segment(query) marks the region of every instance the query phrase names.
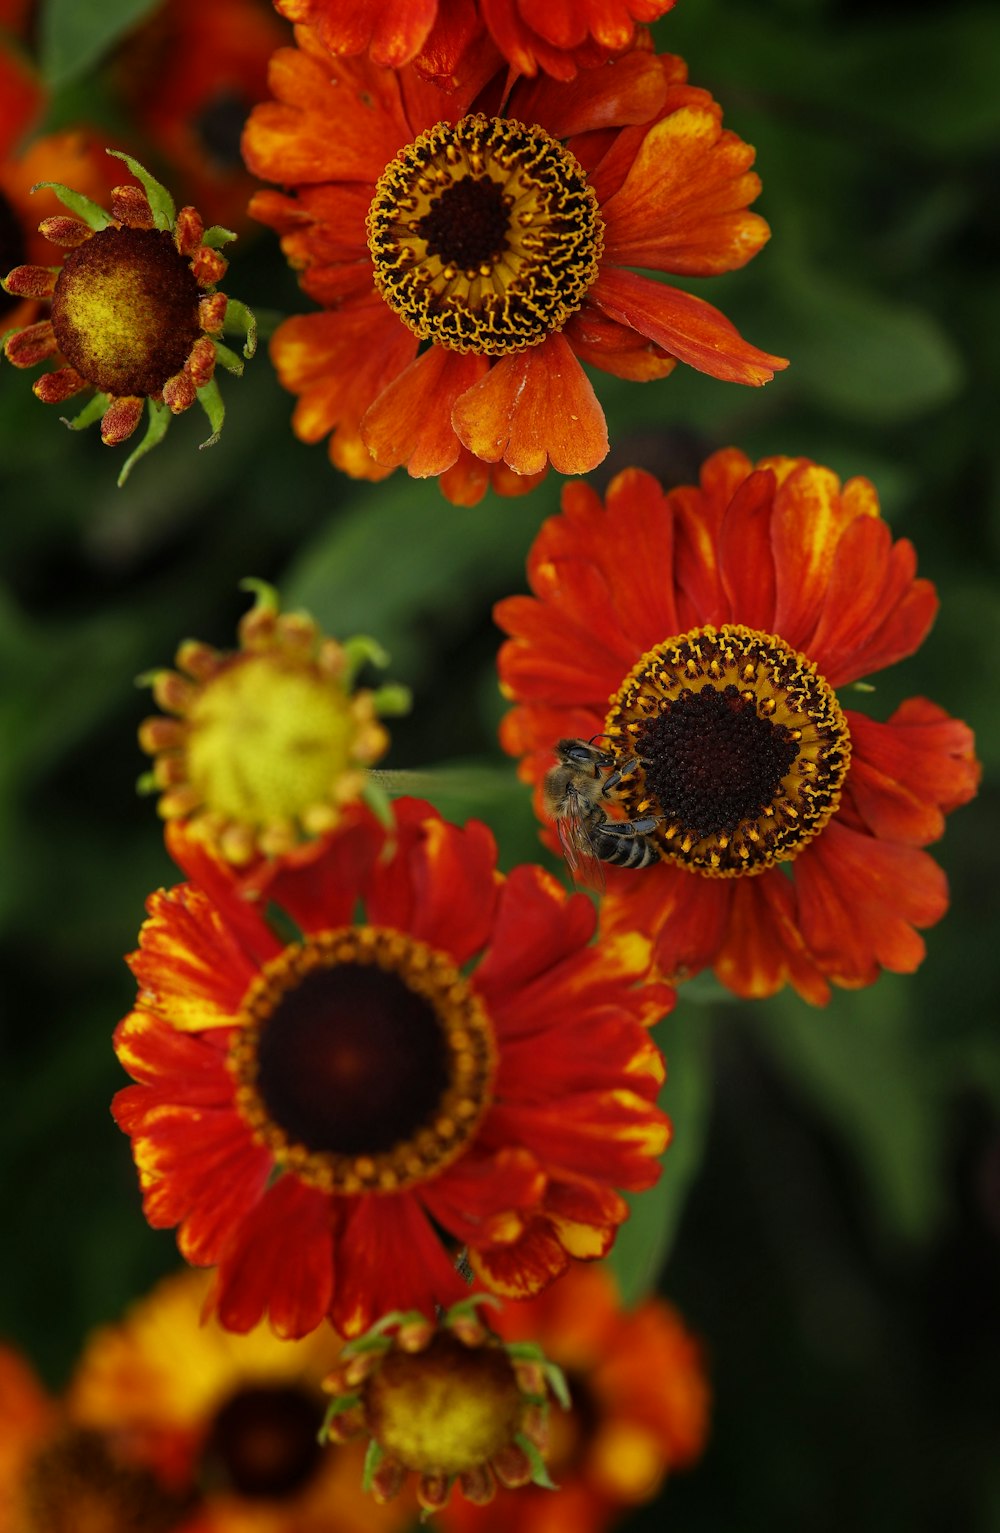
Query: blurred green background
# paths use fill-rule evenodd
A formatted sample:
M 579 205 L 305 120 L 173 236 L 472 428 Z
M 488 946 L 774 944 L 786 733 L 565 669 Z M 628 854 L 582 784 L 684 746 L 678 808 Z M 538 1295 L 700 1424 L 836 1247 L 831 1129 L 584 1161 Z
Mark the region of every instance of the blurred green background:
M 883 677 L 866 705 L 883 718 L 902 696 L 923 692 L 975 726 L 987 776 L 979 801 L 956 814 L 939 849 L 954 900 L 917 976 L 888 977 L 817 1012 L 790 996 L 747 1007 L 698 980 L 658 1031 L 674 1072 L 665 1099 L 678 1131 L 660 1189 L 640 1202 L 617 1255 L 630 1288 L 658 1279 L 707 1342 L 717 1399 L 712 1442 L 703 1463 L 633 1521 L 692 1533 L 767 1526 L 771 1533 L 1000 1529 L 1000 1043 L 997 766 L 1000 627 L 998 464 L 1000 13 L 993 4 L 887 6 L 862 0 L 682 0 L 656 34 L 724 104 L 726 125 L 756 145 L 773 241 L 746 271 L 695 287 L 760 347 L 791 357 L 791 369 L 762 391 L 719 384 L 681 368 L 666 382 L 638 387 L 599 378 L 614 449 L 595 482 L 634 462 L 681 483 L 716 446 L 813 456 L 843 474 L 870 474 L 896 532 L 912 538 L 943 603 L 924 651 Z M 136 726 L 150 708 L 132 678 L 169 661 L 183 636 L 231 645 L 246 574 L 269 579 L 336 633 L 371 632 L 392 652 L 391 675 L 414 688 L 413 715 L 394 726 L 390 767 L 459 763 L 470 770 L 439 798 L 445 812 L 489 820 L 506 864 L 541 855 L 527 794 L 498 750 L 493 600 L 524 588 L 523 558 L 534 529 L 559 503 L 556 477 L 527 499 L 454 509 L 430 486 L 397 475 L 379 487 L 351 483 L 289 433 L 290 406 L 262 353 L 241 382 L 222 379 L 229 415 L 221 444 L 201 455 L 204 421 L 191 411 L 119 492 L 120 455 L 64 430 L 10 366 L 0 367 L 0 720 L 0 909 L 3 974 L 0 1331 L 26 1348 L 53 1385 L 64 1379 L 83 1335 L 177 1263 L 173 1237 L 145 1227 L 127 1146 L 106 1110 L 123 1077 L 110 1051 L 110 1031 L 134 994 L 121 956 L 134 945 L 147 892 L 174 879 L 151 802 L 136 798 Z M 103 68 L 107 34 L 87 51 L 71 27 L 132 21 L 151 6 L 53 3 L 36 30 L 57 85 L 47 120 L 123 123 Z M 271 236 L 236 245 L 226 290 L 265 311 L 305 308 Z

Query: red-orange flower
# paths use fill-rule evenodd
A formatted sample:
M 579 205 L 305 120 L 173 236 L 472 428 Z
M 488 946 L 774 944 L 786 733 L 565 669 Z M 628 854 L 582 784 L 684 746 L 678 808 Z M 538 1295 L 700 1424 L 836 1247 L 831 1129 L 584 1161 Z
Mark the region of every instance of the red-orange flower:
M 279 1334 L 300 1337 L 329 1318 L 343 1335 L 357 1335 L 387 1310 L 448 1304 L 466 1290 L 453 1261 L 463 1245 L 484 1285 L 517 1297 L 543 1288 L 571 1259 L 605 1255 L 627 1208 L 615 1188 L 643 1188 L 655 1181 L 668 1126 L 655 1104 L 663 1064 L 645 1029 L 671 1002 L 665 987 L 644 984 L 649 944 L 629 934 L 590 945 L 596 920 L 589 900 L 567 896 L 540 868 L 522 867 L 502 877 L 489 830 L 474 821 L 460 831 L 419 801 L 401 800 L 391 834 L 366 809 L 352 808 L 325 843 L 261 874 L 255 891 L 172 826 L 167 841 L 195 881 L 152 897 L 133 967 L 139 986 L 137 1005 L 115 1034 L 118 1056 L 138 1083 L 118 1093 L 113 1112 L 132 1141 L 148 1218 L 155 1227 L 180 1226 L 179 1246 L 193 1265 L 218 1265 L 213 1301 L 224 1326 L 246 1331 L 267 1312 Z M 265 919 L 274 908 L 283 913 L 283 937 Z
M 502 721 L 501 740 L 529 782 L 542 779 L 557 739 L 605 734 L 613 756 L 640 762 L 621 782 L 620 802 L 630 816 L 656 817 L 652 838 L 661 860 L 641 871 L 609 869 L 602 922 L 607 930 L 642 930 L 654 938 L 660 972 L 679 979 L 712 964 L 721 981 L 744 997 L 768 995 L 789 982 L 813 1003 L 828 1000 L 830 982 L 853 987 L 872 983 L 882 969 L 910 973 L 925 955 L 917 930 L 939 921 L 949 902 L 944 874 L 922 847 L 943 834 L 945 813 L 972 797 L 979 779 L 970 729 L 924 698 L 908 699 L 883 723 L 841 706 L 833 692 L 914 652 L 927 634 L 938 604 L 931 582 L 916 577 L 913 545 L 893 539 L 868 480 L 839 481 L 833 473 L 804 459 L 773 458 L 756 465 L 732 448 L 706 462 L 699 485 L 664 493 L 652 477 L 632 469 L 613 480 L 605 507 L 586 485 L 567 486 L 562 513 L 545 523 L 528 557 L 533 597 L 516 596 L 499 603 L 495 617 L 512 639 L 500 649 L 502 690 L 519 705 Z
M 267 65 L 271 54 L 285 39 L 287 31 L 264 0 L 168 0 L 123 43 L 114 63 L 116 85 L 136 120 L 166 164 L 180 199 L 211 209 L 218 222 L 241 233 L 248 226 L 247 205 L 254 186 L 243 165 L 239 149 L 240 132 L 252 106 L 267 96 Z
M 489 1314 L 490 1322 L 507 1342 L 535 1342 L 565 1376 L 571 1400 L 570 1412 L 551 1412 L 546 1467 L 559 1492 L 555 1495 L 528 1485 L 513 1493 L 502 1489 L 487 1507 L 475 1507 L 456 1497 L 441 1514 L 441 1524 L 447 1533 L 503 1533 L 516 1526 L 518 1533 L 599 1533 L 616 1521 L 627 1508 L 652 1499 L 666 1476 L 697 1461 L 707 1439 L 710 1396 L 701 1347 L 674 1308 L 658 1297 L 649 1298 L 632 1310 L 624 1310 L 607 1267 L 576 1265 L 539 1297 Z
M 751 347 L 723 315 L 702 300 L 630 268 L 702 277 L 742 267 L 769 238 L 765 220 L 747 210 L 760 188 L 750 147 L 721 126 L 721 111 L 707 92 L 687 85 L 684 62 L 638 48 L 571 82 L 518 80 L 504 99 L 505 76 L 477 54 L 454 91 L 445 96 L 409 66 L 395 73 L 361 59 L 333 58 L 309 26 L 296 29 L 298 48 L 278 51 L 271 67 L 274 100 L 254 110 L 244 136 L 244 156 L 254 173 L 294 189 L 258 193 L 251 212 L 281 233 L 284 251 L 323 312 L 292 317 L 277 328 L 271 354 L 283 385 L 299 397 L 292 425 L 299 438 L 312 443 L 331 433 L 331 461 L 355 477 L 377 479 L 403 464 L 414 477 L 438 476 L 449 499 L 473 504 L 491 481 L 506 495 L 529 489 L 550 465 L 566 475 L 588 472 L 608 453 L 606 419 L 580 362 L 637 382 L 663 378 L 680 360 L 723 380 L 762 385 L 785 362 Z
M 395 68 L 414 63 L 423 74 L 445 88 L 453 86 L 465 52 L 486 33 L 515 72 L 532 77 L 540 70 L 562 80 L 574 78 L 578 67 L 592 67 L 630 47 L 636 35 L 636 23 L 651 23 L 671 9 L 676 0 L 579 0 L 572 4 L 538 6 L 522 0 L 467 0 L 442 6 L 439 0 L 302 0 L 275 0 L 277 10 L 290 20 L 311 25 L 332 53 L 354 55 L 367 50 L 374 63 Z

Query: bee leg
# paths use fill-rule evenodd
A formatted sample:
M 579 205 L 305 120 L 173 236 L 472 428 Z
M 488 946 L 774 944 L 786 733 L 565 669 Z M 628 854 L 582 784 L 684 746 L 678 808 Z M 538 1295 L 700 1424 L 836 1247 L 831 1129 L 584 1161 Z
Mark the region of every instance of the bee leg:
M 638 757 L 632 757 L 620 763 L 609 774 L 602 787 L 602 794 L 606 795 L 611 790 L 618 786 L 623 779 L 633 773 L 639 767 L 640 763 Z
M 622 821 L 616 821 L 606 820 L 601 826 L 601 833 L 627 839 L 631 839 L 651 833 L 655 828 L 662 817 L 647 816 L 638 819 Z

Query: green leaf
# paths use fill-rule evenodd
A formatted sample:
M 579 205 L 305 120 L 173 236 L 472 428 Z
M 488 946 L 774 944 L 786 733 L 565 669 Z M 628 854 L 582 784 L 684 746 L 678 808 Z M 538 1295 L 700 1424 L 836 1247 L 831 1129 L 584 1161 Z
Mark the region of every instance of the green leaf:
M 946 1122 L 943 1101 L 952 1087 L 931 1052 L 922 1053 L 920 1033 L 911 1008 L 908 979 L 883 973 L 876 985 L 865 991 L 837 992 L 823 1014 L 807 1007 L 791 995 L 782 995 L 747 1015 L 796 1089 L 809 1095 L 832 1124 L 854 1157 L 880 1215 L 895 1234 L 920 1240 L 932 1232 L 944 1209 L 940 1167 Z
M 625 1305 L 634 1305 L 655 1288 L 674 1241 L 687 1198 L 701 1164 L 707 1132 L 711 1092 L 711 1024 L 708 1010 L 686 1011 L 681 1000 L 679 1009 L 657 1025 L 653 1035 L 666 1058 L 668 1075 L 659 1102 L 671 1119 L 674 1134 L 665 1156 L 663 1173 L 655 1187 L 629 1198 L 631 1215 L 619 1231 L 609 1259 Z
M 796 383 L 821 405 L 851 420 L 888 424 L 911 419 L 951 401 L 964 383 L 964 366 L 954 343 L 929 312 L 815 271 L 790 266 L 775 290 L 775 307 L 787 335 Z
M 121 36 L 157 7 L 158 0 L 48 0 L 42 9 L 40 47 L 42 71 L 49 86 L 56 89 L 90 70 Z
M 242 335 L 244 339 L 243 354 L 246 359 L 252 358 L 256 351 L 258 335 L 257 320 L 253 311 L 240 301 L 232 298 L 228 298 L 222 332 Z
M 217 362 L 234 376 L 242 376 L 244 369 L 244 362 L 228 347 L 216 339 L 213 343 Z
M 237 236 L 236 232 L 218 225 L 205 229 L 202 239 L 202 244 L 210 248 L 217 249 L 236 240 Z

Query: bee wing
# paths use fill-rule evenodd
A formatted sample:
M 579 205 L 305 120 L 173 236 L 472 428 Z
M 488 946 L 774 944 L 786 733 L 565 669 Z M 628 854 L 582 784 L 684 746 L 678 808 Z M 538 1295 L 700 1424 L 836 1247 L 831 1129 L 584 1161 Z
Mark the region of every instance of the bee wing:
M 558 835 L 565 859 L 575 883 L 583 884 L 599 892 L 603 892 L 605 881 L 602 864 L 594 853 L 586 821 L 580 815 L 564 814 L 556 822 Z

